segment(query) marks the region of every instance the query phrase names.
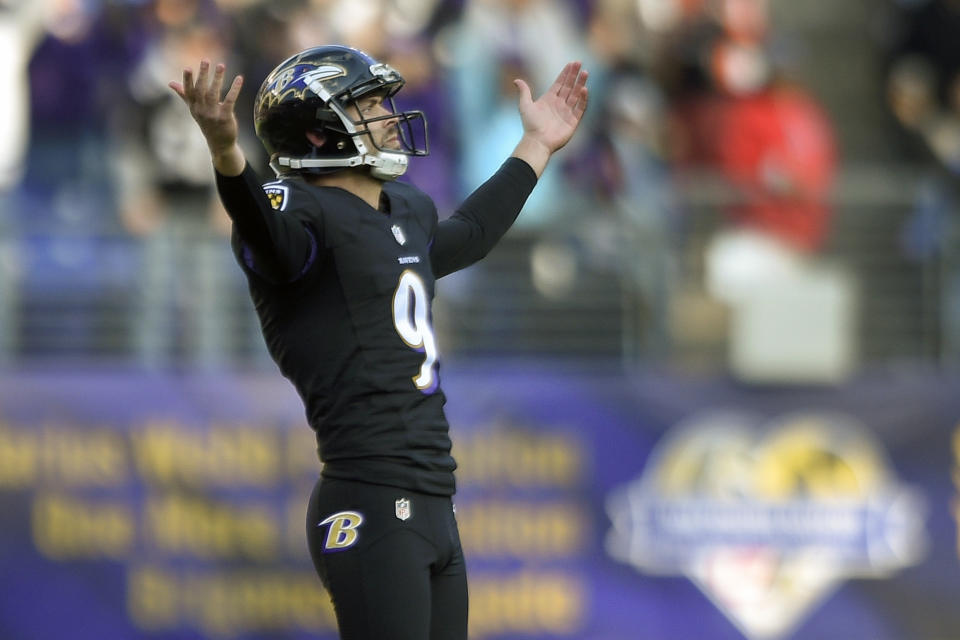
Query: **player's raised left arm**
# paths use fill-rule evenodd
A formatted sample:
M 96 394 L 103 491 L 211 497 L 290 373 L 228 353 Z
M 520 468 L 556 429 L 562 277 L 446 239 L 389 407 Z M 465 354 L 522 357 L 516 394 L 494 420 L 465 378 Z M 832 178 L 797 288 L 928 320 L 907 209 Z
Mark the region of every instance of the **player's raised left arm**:
M 512 155 L 496 173 L 469 196 L 451 217 L 438 223 L 431 251 L 431 260 L 437 278 L 468 266 L 485 256 L 508 230 L 518 215 L 553 153 L 566 145 L 576 131 L 586 109 L 588 93 L 586 86 L 587 74 L 578 61 L 567 64 L 548 91 L 534 102 L 529 87 L 523 80 L 515 80 L 520 92 L 519 107 L 524 132 Z
M 579 62 L 570 62 L 565 66 L 549 89 L 537 100 L 533 100 L 530 88 L 523 79 L 513 80 L 520 93 L 518 103 L 524 134 L 511 156 L 524 160 L 540 178 L 552 154 L 567 144 L 579 126 L 586 109 L 588 98 L 587 79 L 588 73 Z

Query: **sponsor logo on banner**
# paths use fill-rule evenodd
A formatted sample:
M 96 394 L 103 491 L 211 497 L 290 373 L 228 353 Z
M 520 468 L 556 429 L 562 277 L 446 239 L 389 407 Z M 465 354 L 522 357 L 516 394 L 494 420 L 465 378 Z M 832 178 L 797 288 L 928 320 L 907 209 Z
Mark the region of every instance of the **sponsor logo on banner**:
M 610 494 L 606 505 L 613 524 L 607 539 L 608 553 L 646 574 L 687 576 L 750 640 L 776 639 L 791 632 L 847 578 L 882 578 L 920 561 L 927 543 L 924 501 L 916 492 L 900 483 L 875 437 L 850 416 L 818 413 L 795 414 L 766 422 L 735 412 L 707 412 L 672 428 L 655 447 L 641 476 Z

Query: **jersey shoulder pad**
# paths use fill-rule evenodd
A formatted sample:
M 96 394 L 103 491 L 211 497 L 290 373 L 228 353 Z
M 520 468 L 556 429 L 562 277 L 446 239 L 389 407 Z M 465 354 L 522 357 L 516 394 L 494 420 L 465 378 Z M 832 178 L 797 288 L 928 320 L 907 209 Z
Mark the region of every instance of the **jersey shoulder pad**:
M 286 211 L 290 205 L 291 197 L 291 185 L 283 179 L 263 184 L 262 187 L 266 195 L 273 210 L 278 211 Z
M 262 187 L 269 200 L 272 209 L 281 212 L 289 212 L 300 209 L 308 208 L 312 199 L 308 194 L 304 184 L 301 180 L 281 178 L 270 182 L 264 183 Z
M 414 185 L 406 182 L 395 181 L 383 182 L 383 188 L 392 195 L 400 196 L 409 201 L 425 200 L 430 201 L 430 197 Z
M 404 182 L 393 181 L 385 184 L 385 188 L 391 196 L 402 198 L 410 208 L 413 215 L 428 229 L 435 223 L 438 215 L 435 203 L 430 196 L 415 186 Z

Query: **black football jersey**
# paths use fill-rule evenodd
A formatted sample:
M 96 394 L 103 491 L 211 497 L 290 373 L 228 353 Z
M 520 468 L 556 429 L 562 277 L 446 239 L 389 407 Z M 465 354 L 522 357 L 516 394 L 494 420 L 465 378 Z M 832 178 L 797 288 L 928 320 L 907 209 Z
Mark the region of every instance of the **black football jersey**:
M 397 182 L 383 183 L 384 210 L 374 209 L 357 196 L 340 188 L 315 186 L 297 177 L 255 186 L 251 169 L 238 179 L 218 177 L 220 193 L 234 222 L 233 249 L 248 278 L 250 291 L 268 348 L 283 374 L 292 381 L 305 404 L 309 424 L 316 430 L 323 475 L 401 487 L 448 496 L 455 490 L 448 423 L 444 413 L 445 397 L 440 387 L 440 358 L 430 314 L 436 278 L 473 263 L 487 252 L 512 223 L 537 178 L 524 162 L 512 159 L 451 218 L 440 223 L 432 200 L 413 186 Z

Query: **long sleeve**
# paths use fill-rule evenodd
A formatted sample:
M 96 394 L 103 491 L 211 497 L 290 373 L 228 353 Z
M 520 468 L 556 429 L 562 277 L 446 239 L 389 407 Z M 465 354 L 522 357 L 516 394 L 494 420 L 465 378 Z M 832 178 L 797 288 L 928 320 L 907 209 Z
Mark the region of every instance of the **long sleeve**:
M 431 249 L 431 260 L 434 273 L 438 278 L 471 265 L 485 256 L 503 236 L 516 219 L 537 182 L 536 174 L 527 163 L 517 158 L 508 158 L 497 172 L 468 197 L 452 216 L 438 224 Z
M 274 283 L 291 282 L 304 272 L 316 258 L 318 242 L 316 227 L 307 224 L 291 211 L 275 211 L 255 172 L 248 163 L 240 176 L 230 177 L 217 173 L 216 182 L 219 195 L 234 225 L 234 246 L 243 263 L 256 274 Z

